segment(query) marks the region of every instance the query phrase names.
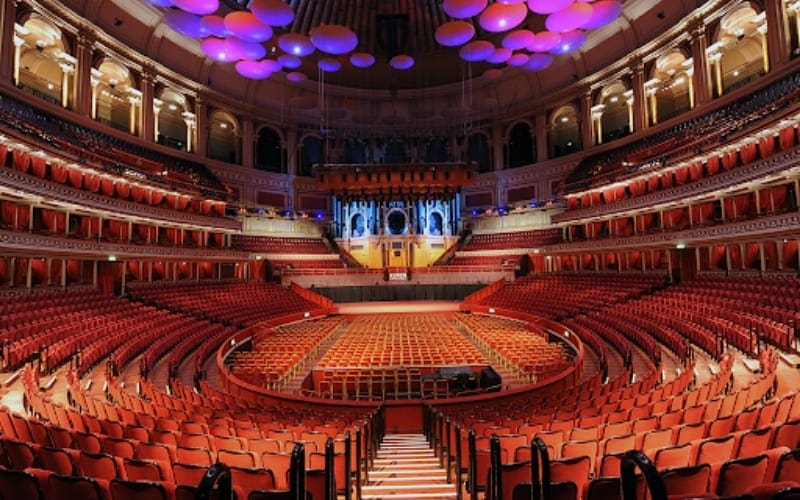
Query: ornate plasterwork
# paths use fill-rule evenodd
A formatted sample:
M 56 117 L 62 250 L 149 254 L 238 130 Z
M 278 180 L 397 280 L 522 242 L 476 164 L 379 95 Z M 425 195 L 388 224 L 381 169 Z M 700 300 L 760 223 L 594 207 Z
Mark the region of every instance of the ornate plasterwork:
M 665 205 L 680 206 L 690 205 L 695 199 L 746 185 L 750 183 L 756 183 L 772 176 L 797 177 L 800 173 L 800 145 L 790 150 L 778 153 L 769 158 L 738 167 L 730 171 L 721 173 L 679 186 L 598 206 L 569 210 L 553 216 L 553 223 L 562 224 L 582 221 L 588 219 L 603 219 L 616 217 L 625 212 L 640 211 L 657 211 Z
M 615 238 L 551 245 L 541 248 L 542 252 L 547 254 L 603 251 L 608 250 L 620 250 L 638 247 L 674 247 L 677 241 L 689 247 L 701 244 L 726 243 L 732 241 L 751 241 L 760 239 L 781 238 L 788 234 L 797 234 L 800 229 L 800 212 L 789 213 L 711 226 L 707 226 L 672 232 L 662 232 L 622 238 Z
M 52 202 L 79 206 L 81 210 L 95 210 L 118 216 L 139 219 L 143 218 L 150 219 L 154 222 L 175 225 L 182 225 L 212 231 L 240 231 L 241 223 L 237 220 L 219 217 L 212 217 L 194 213 L 182 212 L 140 204 L 100 195 L 61 184 L 51 182 L 8 168 L 0 168 L 0 187 L 9 189 L 21 198 L 32 197 Z
M 74 257 L 79 256 L 105 258 L 110 255 L 114 255 L 120 260 L 125 260 L 161 258 L 195 260 L 240 261 L 248 258 L 249 253 L 233 250 L 200 248 L 170 247 L 151 245 L 133 245 L 82 239 L 75 239 L 16 231 L 0 230 L 0 248 L 7 253 L 14 253 L 19 252 L 28 255 L 54 255 Z

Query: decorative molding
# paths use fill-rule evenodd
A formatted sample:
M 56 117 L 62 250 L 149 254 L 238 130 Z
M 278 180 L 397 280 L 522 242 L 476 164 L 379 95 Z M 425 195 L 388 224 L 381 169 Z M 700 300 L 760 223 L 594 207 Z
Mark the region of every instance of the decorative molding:
M 800 228 L 800 212 L 789 213 L 711 226 L 706 226 L 679 231 L 654 233 L 645 235 L 549 245 L 541 248 L 542 253 L 547 254 L 586 252 L 593 252 L 607 250 L 620 250 L 641 247 L 667 247 L 674 248 L 676 242 L 680 242 L 688 248 L 703 244 L 726 243 L 745 240 L 750 241 L 761 239 L 769 239 L 782 238 L 784 234 L 796 234 Z
M 729 171 L 721 173 L 676 187 L 614 202 L 596 207 L 588 207 L 570 210 L 553 216 L 553 224 L 565 224 L 579 222 L 590 219 L 596 220 L 617 217 L 627 212 L 647 210 L 653 212 L 666 205 L 679 206 L 688 206 L 699 198 L 761 181 L 770 176 L 793 177 L 800 177 L 800 145 L 792 149 L 777 153 L 768 158 L 735 168 Z
M 80 256 L 106 259 L 110 255 L 115 255 L 118 260 L 131 260 L 145 258 L 161 258 L 195 260 L 240 261 L 245 260 L 249 257 L 249 253 L 236 250 L 194 248 L 178 247 L 165 247 L 153 245 L 135 245 L 68 238 L 16 231 L 0 230 L 0 251 L 8 253 L 23 252 L 27 255 L 56 255 L 70 257 Z
M 121 218 L 148 219 L 148 223 L 161 223 L 184 226 L 188 228 L 213 231 L 238 231 L 242 228 L 240 222 L 234 219 L 214 217 L 145 205 L 96 194 L 65 185 L 43 180 L 31 175 L 25 174 L 10 168 L 0 168 L 0 191 L 6 188 L 19 197 L 37 197 L 54 204 L 78 205 L 79 210 L 95 210 Z

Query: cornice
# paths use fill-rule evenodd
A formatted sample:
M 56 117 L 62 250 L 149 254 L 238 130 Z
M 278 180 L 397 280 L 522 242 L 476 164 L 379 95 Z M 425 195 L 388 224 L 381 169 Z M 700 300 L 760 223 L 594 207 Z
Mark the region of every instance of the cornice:
M 190 260 L 240 261 L 247 259 L 249 254 L 245 252 L 229 250 L 176 247 L 166 247 L 151 245 L 130 245 L 59 237 L 16 231 L 0 230 L 0 246 L 6 254 L 19 253 L 27 257 L 36 256 L 57 256 L 67 258 L 73 258 L 77 256 L 101 258 L 105 259 L 112 254 L 119 260 L 130 260 L 160 258 Z
M 554 254 L 616 250 L 647 247 L 652 248 L 674 248 L 678 241 L 688 248 L 702 244 L 726 243 L 738 241 L 771 240 L 783 238 L 785 235 L 796 234 L 800 227 L 800 211 L 764 217 L 742 221 L 671 232 L 662 232 L 622 238 L 613 238 L 581 242 L 555 244 L 541 247 L 540 251 L 544 254 Z
M 239 231 L 241 227 L 240 222 L 234 219 L 211 217 L 203 215 L 149 206 L 100 195 L 61 184 L 45 181 L 33 176 L 8 168 L 0 168 L 0 191 L 4 188 L 16 197 L 40 199 L 52 205 L 73 206 L 82 211 L 99 211 L 106 217 L 126 219 L 146 219 L 150 222 L 178 225 L 193 229 L 208 230 Z
M 778 153 L 766 159 L 757 161 L 734 169 L 679 186 L 594 207 L 588 207 L 570 210 L 553 216 L 553 224 L 567 224 L 581 221 L 611 218 L 627 212 L 642 211 L 655 211 L 668 205 L 673 207 L 690 205 L 699 198 L 716 195 L 722 192 L 760 181 L 773 176 L 796 177 L 800 176 L 800 146 L 795 146 L 793 149 Z

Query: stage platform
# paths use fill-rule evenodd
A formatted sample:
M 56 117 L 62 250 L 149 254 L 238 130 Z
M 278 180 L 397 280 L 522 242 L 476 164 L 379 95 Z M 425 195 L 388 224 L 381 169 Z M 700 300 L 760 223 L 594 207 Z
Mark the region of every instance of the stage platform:
M 420 313 L 443 312 L 454 312 L 459 311 L 460 301 L 395 301 L 391 302 L 382 302 L 348 303 L 336 304 L 339 314 L 375 314 L 398 313 Z

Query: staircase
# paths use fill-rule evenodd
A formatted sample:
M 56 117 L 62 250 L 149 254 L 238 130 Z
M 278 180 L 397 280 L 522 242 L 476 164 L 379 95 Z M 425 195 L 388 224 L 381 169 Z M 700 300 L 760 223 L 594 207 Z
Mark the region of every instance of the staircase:
M 369 480 L 361 489 L 361 500 L 396 499 L 456 499 L 456 485 L 447 483 L 445 469 L 441 466 L 433 450 L 422 434 L 386 434 L 368 476 Z

